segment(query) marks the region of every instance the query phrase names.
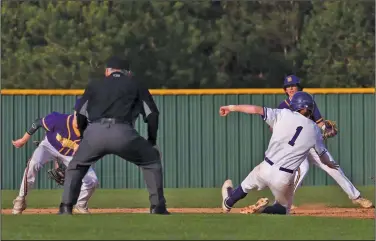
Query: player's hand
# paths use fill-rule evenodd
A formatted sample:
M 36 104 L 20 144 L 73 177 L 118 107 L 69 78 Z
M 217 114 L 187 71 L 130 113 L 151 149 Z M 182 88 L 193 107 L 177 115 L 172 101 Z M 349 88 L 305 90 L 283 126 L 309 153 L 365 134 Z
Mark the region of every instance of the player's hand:
M 17 148 L 20 148 L 25 145 L 27 141 L 22 138 L 19 139 L 14 141 L 15 140 L 12 140 L 12 144 Z
M 226 116 L 231 112 L 230 107 L 231 106 L 221 106 L 219 112 L 220 116 Z

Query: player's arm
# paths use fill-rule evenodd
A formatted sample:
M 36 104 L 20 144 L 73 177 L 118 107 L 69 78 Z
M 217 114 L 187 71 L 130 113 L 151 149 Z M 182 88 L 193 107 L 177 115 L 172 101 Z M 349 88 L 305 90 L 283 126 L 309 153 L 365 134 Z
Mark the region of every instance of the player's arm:
M 315 107 L 313 112 L 312 115 L 312 119 L 320 128 L 324 130 L 323 128 L 325 128 L 324 121 L 324 119 L 321 114 L 318 107 L 317 106 L 316 102 L 314 102 Z
M 320 159 L 321 162 L 331 168 L 336 169 L 340 166 L 334 162 L 332 162 L 328 154 L 327 150 L 323 141 L 323 139 L 319 129 L 317 129 L 316 136 L 316 143 L 314 148 L 317 154 L 319 155 Z
M 148 140 L 153 146 L 156 146 L 158 129 L 159 125 L 159 111 L 157 107 L 151 94 L 148 89 L 141 87 L 140 86 L 139 92 L 139 96 L 140 100 L 142 103 L 141 114 L 143 115 L 143 119 L 146 124 L 147 122 L 147 126 Z
M 322 116 L 317 106 L 317 105 L 315 101 L 315 108 L 312 117 L 312 119 L 320 128 L 321 129 L 325 139 L 330 138 L 328 137 L 333 137 L 337 135 L 337 127 L 335 123 L 335 122 L 329 120 L 325 120 Z
M 34 120 L 29 128 L 23 136 L 23 137 L 15 141 L 12 141 L 12 144 L 17 148 L 19 148 L 23 146 L 29 141 L 30 137 L 38 131 L 38 129 L 42 128 L 47 131 L 51 131 L 49 130 L 53 128 L 53 125 L 49 123 L 51 118 L 48 116 L 47 116 L 43 118 L 38 118 Z M 50 127 L 50 128 L 48 127 L 49 125 Z
M 281 110 L 264 107 L 253 105 L 227 105 L 229 106 L 224 106 L 220 107 L 220 115 L 222 116 L 226 116 L 231 112 L 240 112 L 248 114 L 254 114 L 261 115 L 261 116 L 266 123 L 271 127 L 273 126 L 277 119 L 279 114 L 280 114 Z
M 220 115 L 222 116 L 226 116 L 231 112 L 240 112 L 248 114 L 253 114 L 264 115 L 264 108 L 260 106 L 252 105 L 227 105 L 229 106 L 224 106 L 220 107 Z

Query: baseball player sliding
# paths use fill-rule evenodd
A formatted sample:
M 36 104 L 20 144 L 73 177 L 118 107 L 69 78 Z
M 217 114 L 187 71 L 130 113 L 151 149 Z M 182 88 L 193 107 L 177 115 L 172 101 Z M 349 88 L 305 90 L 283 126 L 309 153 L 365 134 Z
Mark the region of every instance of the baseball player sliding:
M 250 114 L 256 114 L 261 115 L 264 121 L 274 129 L 267 149 L 265 153 L 264 161 L 254 168 L 243 181 L 240 186 L 233 190 L 232 180 L 226 180 L 222 187 L 222 208 L 224 212 L 229 212 L 236 202 L 243 198 L 252 190 L 260 190 L 269 187 L 275 198 L 275 202 L 272 206 L 267 206 L 269 202 L 268 198 L 262 198 L 258 200 L 256 204 L 242 209 L 241 213 L 245 214 L 252 213 L 283 214 L 289 214 L 293 200 L 294 192 L 294 175 L 301 163 L 305 160 L 311 149 L 314 149 L 323 164 L 332 169 L 338 168 L 337 164 L 331 161 L 324 144 L 320 129 L 310 118 L 314 111 L 314 101 L 312 96 L 305 92 L 298 92 L 292 97 L 290 105 L 292 109 L 274 109 L 251 105 L 236 105 L 222 106 L 220 109 L 220 115 L 225 116 L 234 111 Z
M 341 169 L 342 168 L 334 169 L 330 168 L 326 165 L 321 162 L 319 157 L 313 148 L 309 152 L 308 157 L 303 161 L 298 170 L 295 179 L 295 184 L 294 193 L 300 186 L 308 172 L 309 168 L 309 163 L 316 165 L 330 175 L 340 186 L 353 202 L 355 204 L 357 204 L 364 208 L 369 208 L 373 206 L 371 201 L 362 197 L 361 197 L 360 193 L 347 177 Z M 297 76 L 291 75 L 285 78 L 283 87 L 285 92 L 288 97 L 279 105 L 278 109 L 291 109 L 291 100 L 295 93 L 303 89 L 300 83 L 300 80 Z M 337 129 L 334 123 L 328 120 L 324 120 L 321 115 L 321 114 L 315 102 L 315 108 L 311 117 L 311 119 L 323 130 L 324 139 L 328 138 L 333 137 L 337 134 Z M 329 151 L 327 154 L 332 162 L 335 162 Z
M 14 214 L 20 214 L 27 208 L 26 199 L 28 192 L 32 187 L 35 181 L 36 175 L 45 164 L 50 161 L 54 161 L 59 160 L 67 167 L 80 143 L 81 134 L 78 128 L 76 112 L 72 115 L 64 114 L 56 112 L 52 112 L 43 118 L 34 120 L 29 130 L 25 133 L 23 137 L 15 141 L 12 141 L 13 145 L 17 148 L 23 147 L 33 134 L 41 127 L 46 131 L 46 135 L 43 141 L 41 141 L 28 162 L 23 177 L 18 197 L 13 202 L 14 206 L 12 212 Z M 83 183 L 78 201 L 75 207 L 76 212 L 85 214 L 89 213 L 88 206 L 88 202 L 98 184 L 98 179 L 93 169 L 91 167 L 83 179 Z

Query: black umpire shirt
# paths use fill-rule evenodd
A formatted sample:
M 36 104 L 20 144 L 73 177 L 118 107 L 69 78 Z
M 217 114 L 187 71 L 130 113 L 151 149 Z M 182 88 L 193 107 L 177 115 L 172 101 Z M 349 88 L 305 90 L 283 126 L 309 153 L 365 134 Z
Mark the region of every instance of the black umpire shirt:
M 103 118 L 114 118 L 118 122 L 128 123 L 134 127 L 135 126 L 135 122 L 141 113 L 143 116 L 144 122 L 148 124 L 148 140 L 152 145 L 156 145 L 157 133 L 158 129 L 159 113 L 158 109 L 148 89 L 143 87 L 140 83 L 130 77 L 119 72 L 115 72 L 101 80 L 95 80 L 90 82 L 86 88 L 79 105 L 75 109 L 78 113 L 82 113 L 86 112 L 89 122 L 96 122 Z

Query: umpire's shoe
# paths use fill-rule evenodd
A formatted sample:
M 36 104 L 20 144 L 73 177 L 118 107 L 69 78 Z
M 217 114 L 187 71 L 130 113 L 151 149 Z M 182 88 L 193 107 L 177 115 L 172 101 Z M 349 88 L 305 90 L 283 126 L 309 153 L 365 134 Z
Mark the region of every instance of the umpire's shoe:
M 73 213 L 73 205 L 69 205 L 62 203 L 61 202 L 59 209 L 59 213 L 57 214 L 62 215 L 72 215 Z
M 152 206 L 150 208 L 150 214 L 157 214 L 168 215 L 171 213 L 169 212 L 168 212 L 167 208 L 164 206 L 160 207 Z

